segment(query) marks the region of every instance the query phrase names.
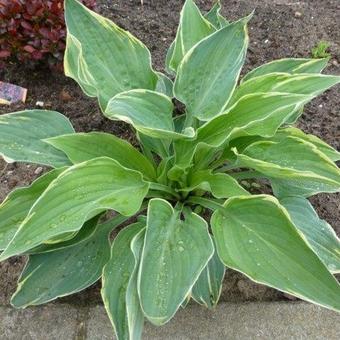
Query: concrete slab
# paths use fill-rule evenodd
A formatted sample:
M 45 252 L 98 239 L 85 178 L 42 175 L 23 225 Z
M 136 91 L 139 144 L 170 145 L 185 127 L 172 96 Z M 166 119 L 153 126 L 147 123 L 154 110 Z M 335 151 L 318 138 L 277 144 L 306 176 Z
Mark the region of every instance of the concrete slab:
M 331 340 L 339 339 L 340 329 L 340 314 L 306 303 L 277 303 L 220 304 L 213 312 L 192 304 L 179 312 L 173 320 L 163 327 L 155 327 L 146 323 L 143 340 L 196 340 L 203 339 L 216 340 L 259 339 L 282 340 L 286 339 Z M 0 340 L 42 340 L 49 339 L 68 340 L 79 339 L 99 340 L 114 339 L 109 321 L 102 306 L 88 307 L 75 307 L 63 304 L 32 308 L 17 312 L 9 307 L 0 307 Z

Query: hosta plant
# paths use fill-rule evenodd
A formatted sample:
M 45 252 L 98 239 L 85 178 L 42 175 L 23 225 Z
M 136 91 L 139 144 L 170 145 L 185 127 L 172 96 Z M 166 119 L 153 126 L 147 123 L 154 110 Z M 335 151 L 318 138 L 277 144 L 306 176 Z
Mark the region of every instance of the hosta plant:
M 28 255 L 28 262 L 19 280 L 18 288 L 11 300 L 13 306 L 20 308 L 44 303 L 79 291 L 101 279 L 103 300 L 118 339 L 140 339 L 145 319 L 156 325 L 164 324 L 191 299 L 212 309 L 218 302 L 226 267 L 242 272 L 252 280 L 333 310 L 340 310 L 340 288 L 334 274 L 340 271 L 340 243 L 331 226 L 319 217 L 307 199 L 314 194 L 339 192 L 340 174 L 335 161 L 340 160 L 340 153 L 315 136 L 307 134 L 293 126 L 309 101 L 340 81 L 340 77 L 321 74 L 327 63 L 326 59 L 280 59 L 263 65 L 240 77 L 248 45 L 247 24 L 252 15 L 230 23 L 221 15 L 219 2 L 205 15 L 189 0 L 184 4 L 176 37 L 169 49 L 166 60 L 167 75 L 153 70 L 149 51 L 141 42 L 109 20 L 91 11 L 75 0 L 66 0 L 67 47 L 65 57 L 65 73 L 77 82 L 88 96 L 97 97 L 103 113 L 108 119 L 125 121 L 130 124 L 139 142 L 138 148 L 106 132 L 76 133 L 68 120 L 56 111 L 30 110 L 2 115 L 0 119 L 0 151 L 7 162 L 28 162 L 46 165 L 53 168 L 27 187 L 16 189 L 2 203 L 0 211 L 0 260 L 19 255 Z M 184 112 L 174 111 L 174 97 L 184 105 Z M 254 193 L 252 183 L 263 189 L 263 194 Z M 109 236 L 114 229 L 119 232 L 111 243 Z M 114 216 L 108 219 L 107 211 L 115 211 Z

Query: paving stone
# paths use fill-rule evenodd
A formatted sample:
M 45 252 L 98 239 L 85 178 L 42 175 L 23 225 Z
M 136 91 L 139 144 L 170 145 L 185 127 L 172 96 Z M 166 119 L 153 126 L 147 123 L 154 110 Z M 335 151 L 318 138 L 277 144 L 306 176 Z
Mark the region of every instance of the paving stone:
M 277 340 L 295 339 L 322 340 L 339 340 L 340 328 L 340 315 L 335 312 L 305 303 L 297 302 L 284 303 L 276 302 L 262 303 L 232 304 L 222 303 L 212 312 L 196 305 L 189 305 L 185 310 L 181 310 L 172 321 L 162 327 L 155 327 L 150 324 L 146 324 L 143 340 L 207 340 L 242 340 L 246 339 Z M 17 311 L 9 307 L 0 307 L 0 340 L 84 340 L 101 340 L 114 339 L 110 323 L 102 306 L 86 307 L 79 307 L 57 304 Z

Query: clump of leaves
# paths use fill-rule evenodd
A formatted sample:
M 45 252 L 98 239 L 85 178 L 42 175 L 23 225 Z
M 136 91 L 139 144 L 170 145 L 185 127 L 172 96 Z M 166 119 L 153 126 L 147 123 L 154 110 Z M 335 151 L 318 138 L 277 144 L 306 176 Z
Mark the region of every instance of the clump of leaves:
M 15 60 L 32 64 L 38 61 L 47 61 L 50 66 L 58 68 L 62 65 L 62 60 L 64 52 L 66 31 L 65 26 L 63 0 L 0 0 L 0 30 L 1 34 L 0 41 L 0 62 L 2 66 L 11 60 Z M 82 2 L 88 7 L 93 9 L 95 5 L 95 0 L 83 0 Z
M 247 25 L 252 15 L 230 23 L 219 14 L 219 2 L 204 17 L 192 0 L 185 1 L 176 38 L 168 52 L 166 66 L 174 81 L 152 69 L 150 54 L 145 45 L 110 21 L 91 11 L 75 0 L 66 0 L 67 45 L 65 59 L 65 72 L 77 82 L 88 96 L 97 97 L 106 118 L 128 122 L 136 132 L 140 145 L 140 150 L 113 135 L 99 132 L 76 133 L 67 119 L 58 112 L 37 110 L 17 112 L 0 116 L 0 150 L 6 160 L 44 164 L 54 168 L 27 187 L 14 190 L 0 206 L 0 260 L 23 254 L 30 256 L 11 304 L 19 308 L 39 304 L 82 290 L 102 277 L 102 298 L 118 339 L 140 339 L 145 319 L 158 326 L 166 323 L 190 298 L 212 309 L 218 302 L 226 267 L 242 272 L 253 280 L 330 309 L 340 311 L 340 287 L 333 274 L 340 271 L 340 243 L 330 225 L 320 219 L 307 198 L 320 192 L 333 193 L 340 190 L 340 171 L 334 162 L 340 159 L 340 153 L 318 138 L 293 127 L 307 102 L 340 81 L 340 77 L 320 74 L 328 62 L 324 59 L 281 59 L 260 66 L 239 79 L 248 44 Z M 247 180 L 270 183 L 273 194 L 252 194 L 240 184 Z M 173 97 L 185 104 L 185 113 L 174 116 Z M 129 219 L 111 245 L 108 237 L 110 232 Z M 117 213 L 111 220 L 102 223 L 102 215 L 110 209 Z M 213 212 L 210 220 L 199 215 L 208 216 L 205 211 Z
M 317 45 L 316 46 L 312 48 L 311 53 L 313 58 L 327 58 L 331 56 L 332 55 L 328 52 L 329 46 L 330 48 L 330 43 L 326 41 L 319 41 Z

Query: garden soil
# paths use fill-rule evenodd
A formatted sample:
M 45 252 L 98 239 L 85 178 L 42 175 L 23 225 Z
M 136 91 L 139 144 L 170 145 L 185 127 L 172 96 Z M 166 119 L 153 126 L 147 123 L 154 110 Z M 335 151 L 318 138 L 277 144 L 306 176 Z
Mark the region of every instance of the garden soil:
M 250 45 L 244 72 L 271 60 L 284 57 L 309 57 L 314 46 L 321 40 L 330 42 L 330 52 L 332 57 L 325 72 L 340 75 L 340 31 L 339 27 L 340 5 L 339 0 L 313 0 L 305 1 L 283 0 L 248 0 L 232 1 L 224 0 L 223 5 L 223 13 L 228 19 L 233 20 L 246 15 L 255 9 L 255 14 L 249 25 Z M 10 82 L 28 89 L 27 102 L 23 104 L 8 106 L 0 106 L 0 114 L 19 110 L 37 108 L 37 102 L 43 102 L 43 108 L 59 111 L 69 118 L 77 131 L 102 131 L 113 133 L 134 143 L 134 138 L 128 125 L 111 121 L 103 117 L 98 108 L 96 100 L 85 97 L 75 82 L 61 74 L 51 72 L 48 68 L 41 66 L 34 68 L 13 64 L 0 71 L 0 80 Z M 97 0 L 97 11 L 113 20 L 124 29 L 128 30 L 144 42 L 151 51 L 154 67 L 163 72 L 166 50 L 174 38 L 183 1 L 167 0 L 144 0 L 143 7 L 140 0 Z M 336 148 L 340 149 L 340 125 L 339 116 L 340 94 L 338 86 L 320 96 L 307 106 L 298 126 L 306 132 L 315 134 Z M 291 297 L 264 286 L 253 283 L 240 273 L 228 269 L 222 294 L 222 301 L 264 301 L 290 299 Z M 26 164 L 13 164 L 7 165 L 0 159 L 0 202 L 14 188 L 27 185 L 40 175 L 47 168 Z M 19 273 L 26 259 L 18 257 L 0 264 L 0 305 L 8 304 L 10 296 L 14 291 Z M 325 219 L 340 233 L 340 194 L 323 194 L 311 199 L 320 216 Z M 67 302 L 78 304 L 95 304 L 100 302 L 99 283 L 74 296 L 60 299 L 52 303 Z M 208 10 L 213 1 L 196 1 L 202 10 Z

